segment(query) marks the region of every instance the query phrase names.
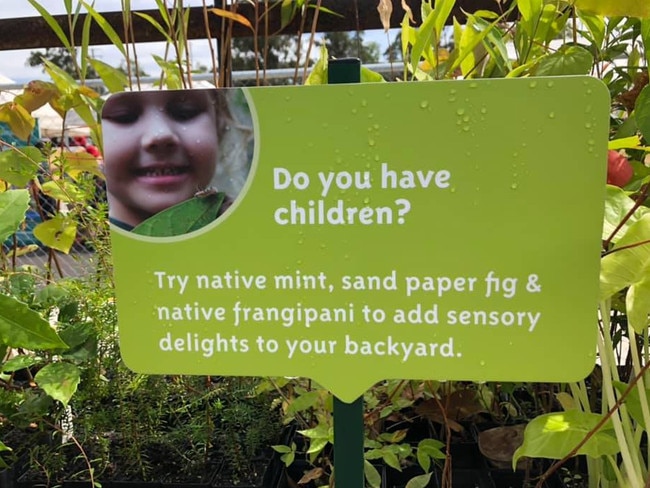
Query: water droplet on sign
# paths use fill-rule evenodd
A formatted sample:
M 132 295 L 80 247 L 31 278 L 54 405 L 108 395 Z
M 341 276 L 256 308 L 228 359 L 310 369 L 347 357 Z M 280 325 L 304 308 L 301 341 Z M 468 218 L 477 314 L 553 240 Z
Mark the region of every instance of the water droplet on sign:
M 420 102 L 420 108 L 424 109 L 428 108 L 429 104 L 430 103 L 426 100 L 424 100 Z

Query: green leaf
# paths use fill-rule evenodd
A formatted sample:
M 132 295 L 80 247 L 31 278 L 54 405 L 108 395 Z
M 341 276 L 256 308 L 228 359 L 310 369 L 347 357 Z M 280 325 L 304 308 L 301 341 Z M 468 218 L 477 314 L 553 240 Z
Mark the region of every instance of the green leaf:
M 47 9 L 39 4 L 36 0 L 28 0 L 31 5 L 38 11 L 41 17 L 45 20 L 49 27 L 55 34 L 69 52 L 74 51 L 68 38 L 58 23 Z
M 413 72 L 416 72 L 419 62 L 425 51 L 431 49 L 432 43 L 438 43 L 440 39 L 441 26 L 439 29 L 441 22 L 443 26 L 456 0 L 442 0 L 437 2 L 435 6 L 424 19 L 420 27 L 416 33 L 416 38 L 412 48 L 410 62 Z
M 632 224 L 624 235 L 617 242 L 613 250 L 624 248 L 618 251 L 611 252 L 601 259 L 600 285 L 600 299 L 605 300 L 624 288 L 629 287 L 626 299 L 626 303 L 629 323 L 638 333 L 642 333 L 647 325 L 647 316 L 650 306 L 648 294 L 650 290 L 650 242 L 650 214 L 646 213 L 636 222 Z
M 315 406 L 320 399 L 320 392 L 316 390 L 312 390 L 314 391 L 307 392 L 291 400 L 291 401 L 287 409 L 287 414 L 290 415 L 303 411 Z
M 389 466 L 399 471 L 403 470 L 402 469 L 398 458 L 395 453 L 385 448 L 382 449 L 382 458 L 385 463 Z
M 427 473 L 415 477 L 408 481 L 405 488 L 424 488 L 428 487 L 431 477 L 433 473 Z
M 578 16 L 581 21 L 586 25 L 592 37 L 594 43 L 598 49 L 602 48 L 604 42 L 605 36 L 606 27 L 604 19 L 595 15 L 589 14 L 585 12 L 578 11 Z
M 644 19 L 641 23 L 641 38 L 642 38 L 645 56 L 646 66 L 650 64 L 650 19 Z
M 49 396 L 55 400 L 59 400 L 66 407 L 74 394 L 80 381 L 80 371 L 78 367 L 72 364 L 65 362 L 57 362 L 49 364 L 44 367 L 36 374 L 34 378 L 38 386 L 44 390 Z
M 593 56 L 588 50 L 581 46 L 573 45 L 562 45 L 556 52 L 544 57 L 539 61 L 536 73 L 537 76 L 583 75 L 589 73 L 592 67 L 594 60 Z
M 175 236 L 185 234 L 201 228 L 215 220 L 219 213 L 225 197 L 225 193 L 215 193 L 200 197 L 194 197 L 171 207 L 149 218 L 134 228 L 133 232 L 137 234 L 151 236 Z
M 607 185 L 606 194 L 604 221 L 602 239 L 607 240 L 622 220 L 633 207 L 635 203 L 622 188 L 612 185 Z M 611 242 L 616 242 L 619 238 L 625 234 L 631 225 L 637 221 L 645 214 L 649 212 L 648 208 L 640 206 L 631 216 L 613 238 Z
M 97 59 L 91 59 L 88 60 L 100 77 L 109 91 L 112 93 L 123 91 L 128 85 L 128 79 L 126 74 L 119 70 Z
M 304 83 L 306 85 L 320 85 L 327 84 L 328 80 L 328 53 L 327 49 L 325 45 L 321 45 L 320 48 L 318 61 L 315 64 Z
M 69 253 L 76 237 L 77 225 L 74 220 L 61 214 L 57 214 L 56 216 L 49 220 L 40 223 L 34 228 L 33 233 L 43 244 L 47 246 L 65 253 Z
M 419 442 L 417 448 L 416 455 L 418 462 L 424 471 L 428 472 L 430 468 L 430 459 L 445 459 L 446 455 L 441 449 L 445 447 L 444 443 L 435 439 L 424 439 Z
M 561 459 L 571 452 L 596 426 L 603 419 L 603 415 L 584 412 L 577 410 L 572 410 L 564 412 L 544 414 L 533 419 L 526 427 L 524 434 L 524 442 L 515 452 L 513 456 L 513 468 L 514 470 L 520 457 L 537 457 L 555 459 Z M 611 421 L 607 421 L 576 453 L 596 458 L 606 455 L 616 455 L 620 450 L 616 437 L 613 435 Z
M 44 194 L 55 199 L 70 203 L 79 202 L 84 202 L 85 193 L 77 187 L 74 183 L 66 180 L 57 180 L 55 181 L 48 181 L 42 185 L 42 190 Z
M 109 39 L 112 45 L 118 49 L 122 55 L 126 58 L 127 56 L 126 50 L 119 36 L 107 20 L 90 5 L 86 2 L 82 2 L 84 6 L 89 13 L 105 34 Z
M 24 220 L 25 214 L 29 206 L 30 196 L 28 190 L 21 189 L 19 190 L 10 190 L 0 193 L 0 242 L 4 242 L 6 238 L 16 232 L 21 222 Z
M 296 5 L 294 4 L 293 0 L 283 0 L 281 6 L 281 29 L 287 26 L 292 20 L 295 14 L 296 9 Z
M 9 346 L 17 348 L 24 348 L 30 350 L 42 350 L 67 348 L 67 346 L 54 331 L 47 321 L 25 304 L 11 297 L 0 294 L 0 341 Z
M 15 149 L 0 152 L 0 179 L 3 179 L 15 186 L 22 187 L 26 186 L 37 174 L 39 163 L 43 158 L 42 153 L 35 146 L 24 147 L 19 150 Z
M 648 325 L 648 315 L 650 312 L 650 279 L 646 279 L 631 285 L 626 295 L 626 307 L 628 322 L 638 334 L 643 334 Z
M 62 286 L 56 283 L 51 283 L 37 291 L 34 296 L 34 302 L 40 306 L 58 305 L 61 300 L 69 296 L 69 292 Z
M 316 438 L 311 440 L 307 454 L 320 453 L 327 445 L 329 441 L 325 439 Z
M 364 83 L 387 82 L 382 75 L 363 66 L 361 66 L 361 82 Z
M 4 444 L 1 440 L 0 443 L 0 452 L 7 451 L 12 451 L 12 449 Z M 10 467 L 0 456 L 0 469 L 7 469 Z
M 650 85 L 646 85 L 640 92 L 635 104 L 635 108 L 634 112 L 637 126 L 646 141 L 650 141 Z
M 173 44 L 173 40 L 167 32 L 167 30 L 155 19 L 151 16 L 147 14 L 139 12 L 134 12 L 135 14 L 144 19 L 148 22 L 157 30 L 161 33 L 168 43 Z M 163 20 L 167 17 L 163 16 Z
M 300 430 L 296 431 L 300 434 L 311 439 L 327 439 L 325 440 L 332 439 L 331 428 L 325 424 L 320 424 L 315 427 L 310 429 Z
M 291 452 L 292 451 L 291 447 L 284 445 L 274 445 L 272 446 L 271 446 L 273 450 L 277 452 L 282 454 Z
M 89 41 L 90 37 L 90 32 L 92 24 L 92 17 L 89 15 L 85 17 L 82 29 L 81 52 L 81 64 L 80 68 L 81 72 L 81 79 L 85 80 L 87 76 L 88 64 Z M 82 7 L 79 3 L 78 8 Z
M 541 13 L 543 5 L 543 0 L 518 0 L 517 5 L 523 19 L 526 23 L 531 24 L 537 21 Z M 532 35 L 532 31 L 528 33 Z
M 630 414 L 637 423 L 642 426 L 647 433 L 649 426 L 645 424 L 641 402 L 640 390 L 637 384 L 626 397 L 624 402 L 627 407 Z M 613 384 L 620 394 L 626 391 L 629 385 L 619 381 L 614 381 Z M 643 394 L 648 404 L 650 404 L 650 389 L 644 389 Z
M 19 355 L 9 360 L 2 365 L 1 371 L 5 373 L 9 373 L 17 371 L 28 368 L 34 365 L 41 363 L 43 359 L 39 357 L 28 355 Z
M 364 460 L 364 472 L 365 478 L 367 482 L 371 488 L 381 488 L 381 476 L 377 469 L 368 460 Z
M 97 338 L 92 327 L 87 323 L 79 323 L 71 326 L 67 327 L 60 332 L 60 337 L 68 344 L 69 349 L 61 353 L 63 358 L 73 361 L 83 361 L 95 357 L 97 350 Z

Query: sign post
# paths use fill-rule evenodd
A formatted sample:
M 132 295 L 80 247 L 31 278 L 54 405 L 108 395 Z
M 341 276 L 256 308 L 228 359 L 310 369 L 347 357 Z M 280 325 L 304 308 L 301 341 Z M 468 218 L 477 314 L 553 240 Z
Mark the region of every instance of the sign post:
M 335 449 L 334 453 L 335 479 L 339 479 L 339 486 L 364 488 L 364 441 L 363 396 L 350 403 L 343 402 L 335 395 L 333 409 Z M 349 83 L 359 83 L 361 64 L 359 59 L 353 58 L 328 61 L 328 84 Z

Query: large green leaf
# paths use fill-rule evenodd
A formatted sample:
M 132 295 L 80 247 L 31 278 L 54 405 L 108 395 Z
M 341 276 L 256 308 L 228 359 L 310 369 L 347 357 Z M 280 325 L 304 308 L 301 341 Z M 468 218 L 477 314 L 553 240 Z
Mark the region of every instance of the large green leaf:
M 77 224 L 74 220 L 61 214 L 58 214 L 51 219 L 41 223 L 36 226 L 33 231 L 34 235 L 45 245 L 54 249 L 58 250 L 67 254 L 70 250 L 76 237 Z
M 537 76 L 584 75 L 589 73 L 592 67 L 594 60 L 593 56 L 588 50 L 581 46 L 573 45 L 563 45 L 556 52 L 544 57 L 539 61 L 536 73 Z
M 9 190 L 0 194 L 0 242 L 4 242 L 5 239 L 16 231 L 19 225 L 23 220 L 29 205 L 29 192 L 26 190 Z
M 600 285 L 600 299 L 604 300 L 610 297 L 615 293 L 629 286 L 626 298 L 626 304 L 629 324 L 639 333 L 643 332 L 648 322 L 647 317 L 650 310 L 650 241 L 650 214 L 645 213 L 638 221 L 631 225 L 625 235 L 618 240 L 613 252 L 602 258 L 601 262 Z
M 602 239 L 607 240 L 622 220 L 634 206 L 634 201 L 619 187 L 612 185 L 607 185 L 605 205 L 605 212 Z M 624 235 L 632 224 L 640 219 L 644 214 L 648 213 L 648 208 L 641 206 L 631 216 L 613 238 L 611 242 L 616 242 L 620 237 Z
M 521 457 L 561 459 L 571 452 L 597 425 L 603 419 L 603 415 L 573 410 L 564 412 L 544 414 L 532 420 L 526 427 L 524 434 L 524 442 L 515 452 L 513 456 L 513 469 Z M 577 452 L 595 458 L 605 455 L 616 455 L 620 450 L 616 437 L 613 435 L 611 422 L 607 422 L 604 426 L 595 433 L 589 439 Z
M 204 196 L 192 198 L 171 207 L 149 218 L 134 228 L 133 232 L 138 234 L 150 236 L 173 236 L 185 234 L 201 228 L 216 219 L 218 215 L 226 195 L 222 193 L 215 193 Z
M 42 350 L 66 348 L 68 347 L 59 337 L 46 320 L 26 305 L 12 297 L 0 294 L 0 341 L 6 345 L 33 350 Z
M 50 363 L 44 367 L 38 372 L 34 378 L 38 386 L 44 390 L 51 398 L 61 401 L 66 406 L 74 394 L 80 381 L 80 371 L 78 367 L 72 364 L 65 362 Z
M 35 176 L 39 168 L 39 164 L 44 157 L 37 147 L 29 146 L 19 149 L 13 149 L 0 152 L 0 178 L 18 187 L 23 187 L 29 183 Z

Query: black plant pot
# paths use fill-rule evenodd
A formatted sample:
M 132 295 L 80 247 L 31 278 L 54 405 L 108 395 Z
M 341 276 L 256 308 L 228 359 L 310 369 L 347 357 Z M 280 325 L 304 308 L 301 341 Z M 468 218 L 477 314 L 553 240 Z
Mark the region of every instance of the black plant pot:
M 15 488 L 15 473 L 13 469 L 5 469 L 0 471 L 0 488 Z

